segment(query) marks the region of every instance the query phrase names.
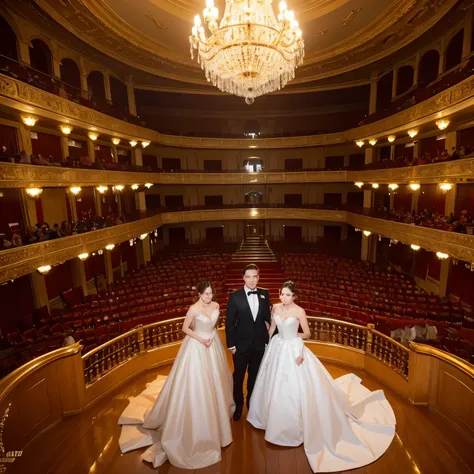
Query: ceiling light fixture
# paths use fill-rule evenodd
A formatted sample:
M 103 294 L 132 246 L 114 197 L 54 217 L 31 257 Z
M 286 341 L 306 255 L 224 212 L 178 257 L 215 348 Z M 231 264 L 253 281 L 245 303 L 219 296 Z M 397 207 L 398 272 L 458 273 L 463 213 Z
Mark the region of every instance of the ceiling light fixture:
M 450 257 L 449 256 L 449 255 L 445 253 L 440 252 L 436 252 L 436 255 L 439 259 L 444 260 Z
M 363 233 L 366 237 L 369 237 L 371 235 L 371 231 L 364 230 Z
M 410 183 L 408 186 L 412 189 L 410 190 L 416 191 L 420 189 L 420 184 L 416 183 Z
M 142 234 L 139 236 L 140 240 L 144 240 L 148 235 L 149 234 L 145 233 L 143 234 Z
M 81 187 L 77 186 L 73 186 L 69 188 L 69 190 L 72 194 L 77 195 L 82 191 Z
M 120 138 L 115 138 L 115 137 L 111 139 L 111 140 L 114 146 L 115 144 L 116 146 L 120 144 L 121 140 Z
M 150 145 L 150 141 L 142 141 L 141 143 L 143 148 L 145 148 L 149 146 Z
M 375 146 L 376 142 L 377 144 L 377 139 L 373 138 L 369 140 L 369 144 L 372 146 Z
M 399 187 L 399 185 L 394 183 L 392 183 L 388 185 L 388 188 L 394 191 L 395 190 Z
M 25 191 L 28 196 L 32 198 L 38 198 L 41 194 L 44 191 L 42 190 L 44 189 L 35 187 L 33 188 L 26 188 Z
M 27 117 L 22 117 L 22 121 L 24 124 L 25 125 L 29 127 L 33 127 L 36 123 L 37 121 L 38 120 L 31 116 L 25 116 Z
M 355 182 L 354 185 L 360 188 L 363 188 L 361 187 L 365 184 L 362 182 Z
M 132 186 L 131 184 L 131 189 L 135 191 L 136 190 L 140 187 L 139 186 L 138 184 L 133 184 Z
M 78 257 L 79 259 L 83 261 L 87 259 L 89 256 L 89 254 L 87 253 L 81 253 L 83 254 L 79 254 Z
M 412 129 L 407 132 L 410 137 L 410 138 L 414 138 L 418 133 L 418 130 L 416 129 Z
M 388 141 L 388 142 L 392 143 L 396 140 L 396 136 L 395 135 L 391 135 L 387 137 Z
M 145 184 L 144 186 L 148 189 L 152 187 L 154 185 L 151 183 L 145 183 Z
M 50 271 L 52 267 L 49 265 L 44 265 L 37 268 L 38 273 L 45 275 Z
M 132 140 L 129 142 L 131 147 L 135 147 L 137 145 L 137 141 L 133 140 Z
M 449 120 L 445 119 L 441 119 L 436 121 L 436 124 L 440 130 L 444 130 L 449 126 L 450 122 Z
M 61 125 L 60 128 L 61 132 L 65 135 L 69 135 L 72 131 L 73 129 L 74 128 L 68 125 Z
M 98 139 L 99 135 L 98 133 L 94 132 L 90 132 L 89 131 L 88 136 L 92 141 L 96 141 Z
M 101 186 L 97 186 L 96 189 L 100 194 L 104 194 L 107 190 L 108 192 L 108 187 L 104 185 L 99 185 Z
M 206 79 L 220 90 L 237 96 L 244 97 L 247 104 L 253 103 L 256 97 L 281 89 L 295 76 L 295 69 L 303 63 L 304 51 L 304 43 L 302 33 L 293 11 L 287 9 L 287 5 L 283 0 L 279 5 L 280 13 L 276 19 L 272 5 L 272 0 L 249 1 L 235 0 L 227 0 L 222 20 L 218 23 L 218 10 L 214 5 L 214 0 L 206 0 L 206 7 L 202 13 L 211 35 L 207 38 L 199 15 L 195 16 L 191 35 L 189 39 L 191 56 L 194 60 L 194 50 L 197 50 L 197 59 L 205 73 Z
M 440 186 L 441 190 L 446 191 L 444 192 L 450 191 L 453 187 L 454 186 L 450 183 L 441 183 Z
M 415 251 L 418 251 L 420 248 L 420 246 L 418 245 L 413 244 L 409 247 Z
M 123 191 L 124 187 L 123 185 L 117 185 L 112 187 L 113 191 L 119 192 Z
M 364 145 L 364 141 L 360 140 L 356 141 L 355 143 L 358 147 L 362 147 Z
M 110 244 L 105 247 L 105 249 L 110 251 L 114 249 L 115 245 L 114 244 Z
M 375 183 L 373 183 L 372 186 L 374 189 L 378 189 L 379 188 L 379 184 Z

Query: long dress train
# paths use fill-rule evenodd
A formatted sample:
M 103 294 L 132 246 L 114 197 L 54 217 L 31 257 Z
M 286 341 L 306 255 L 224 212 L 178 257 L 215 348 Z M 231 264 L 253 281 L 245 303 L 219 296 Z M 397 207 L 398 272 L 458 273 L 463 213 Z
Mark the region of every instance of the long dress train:
M 229 369 L 225 351 L 215 328 L 219 313 L 216 309 L 210 319 L 203 315 L 197 316 L 193 322 L 195 331 L 204 337 L 213 339 L 211 346 L 207 348 L 195 339 L 188 336 L 184 339 L 182 345 L 168 377 L 158 376 L 139 396 L 130 398 L 130 403 L 120 417 L 119 424 L 123 425 L 119 442 L 122 453 L 147 446 L 151 446 L 141 455 L 144 460 L 152 463 L 155 468 L 169 459 L 170 463 L 180 468 L 195 469 L 211 465 L 221 460 L 221 448 L 232 442 L 230 419 L 235 409 L 232 392 L 232 377 Z
M 376 460 L 387 450 L 395 434 L 395 415 L 382 390 L 371 392 L 361 384 L 361 379 L 353 374 L 348 374 L 334 380 L 316 356 L 308 349 L 297 335 L 299 324 L 298 319 L 291 317 L 282 320 L 278 315 L 274 315 L 279 333 L 270 341 L 261 364 L 251 399 L 247 420 L 257 428 L 265 430 L 265 439 L 271 443 L 283 446 L 298 446 L 304 443 L 305 452 L 313 472 L 332 472 L 358 468 Z M 295 361 L 299 355 L 304 355 L 304 362 L 298 367 Z

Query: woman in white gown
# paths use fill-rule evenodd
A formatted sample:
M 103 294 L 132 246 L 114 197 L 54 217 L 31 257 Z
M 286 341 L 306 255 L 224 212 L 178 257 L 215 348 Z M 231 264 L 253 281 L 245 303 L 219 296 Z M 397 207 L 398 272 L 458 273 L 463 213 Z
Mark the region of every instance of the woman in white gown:
M 175 466 L 187 469 L 198 469 L 221 461 L 221 447 L 229 445 L 232 441 L 230 420 L 235 408 L 232 391 L 233 383 L 227 360 L 225 351 L 215 328 L 219 314 L 219 305 L 212 301 L 214 290 L 212 282 L 206 281 L 198 284 L 199 301 L 189 308 L 183 324 L 183 331 L 187 333 L 168 377 L 160 376 L 147 386 L 146 390 L 136 397 L 130 399 L 130 403 L 119 419 L 119 424 L 123 425 L 119 442 L 122 453 L 147 446 L 151 446 L 141 455 L 144 460 L 152 463 L 154 467 L 162 465 L 167 459 Z
M 252 395 L 247 419 L 254 427 L 265 430 L 265 439 L 271 443 L 282 446 L 298 446 L 304 443 L 305 452 L 313 472 L 332 472 L 358 468 L 374 461 L 382 455 L 390 445 L 395 433 L 395 415 L 382 390 L 371 392 L 361 385 L 361 380 L 353 374 L 348 374 L 334 380 L 319 360 L 304 344 L 303 339 L 310 338 L 310 331 L 304 309 L 295 304 L 296 290 L 294 282 L 285 282 L 280 291 L 281 304 L 274 305 L 272 311 L 272 323 L 269 331 L 270 339 L 278 326 L 278 333 L 269 343 L 260 367 Z M 300 326 L 304 332 L 297 333 Z

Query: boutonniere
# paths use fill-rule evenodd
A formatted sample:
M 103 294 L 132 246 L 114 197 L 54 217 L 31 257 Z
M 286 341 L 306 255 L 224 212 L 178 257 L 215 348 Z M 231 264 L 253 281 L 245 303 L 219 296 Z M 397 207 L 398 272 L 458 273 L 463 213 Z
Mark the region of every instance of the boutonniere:
M 265 299 L 265 296 L 262 294 L 259 296 L 264 299 Z

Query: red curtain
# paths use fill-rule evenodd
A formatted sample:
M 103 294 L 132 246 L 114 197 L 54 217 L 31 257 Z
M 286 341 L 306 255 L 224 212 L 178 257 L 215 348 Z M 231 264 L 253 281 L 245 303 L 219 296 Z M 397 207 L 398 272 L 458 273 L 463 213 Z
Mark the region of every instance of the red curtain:
M 462 210 L 467 210 L 470 215 L 474 215 L 474 186 L 473 182 L 468 184 L 459 184 L 458 186 L 455 207 L 455 214 L 458 218 L 460 215 Z
M 86 277 L 87 281 L 91 280 L 94 276 L 105 275 L 105 267 L 104 254 L 100 255 L 96 253 L 96 255 L 90 255 L 88 259 L 84 262 L 85 266 Z
M 105 218 L 107 215 L 114 214 L 118 214 L 118 204 L 115 198 L 115 193 L 108 191 L 107 193 L 102 196 L 102 214 Z
M 118 162 L 124 164 L 131 164 L 131 151 L 129 150 L 126 151 L 127 154 L 125 155 L 118 155 Z
M 96 212 L 94 192 L 94 188 L 82 188 L 82 190 L 78 197 L 76 197 L 76 206 L 78 218 L 80 218 L 83 211 L 87 213 L 90 209 L 94 215 Z
M 420 190 L 418 201 L 418 212 L 421 212 L 425 209 L 434 211 L 444 215 L 445 209 L 445 201 L 446 197 L 438 185 L 434 184 L 430 184 L 426 185 L 421 185 Z
M 459 260 L 457 265 L 452 265 L 451 276 L 451 285 L 450 292 L 461 299 L 463 301 L 474 307 L 474 294 L 473 290 L 474 286 L 474 273 L 468 268 L 466 268 L 466 262 Z
M 458 148 L 462 146 L 466 147 L 467 146 L 471 146 L 471 148 L 474 144 L 474 127 L 470 127 L 459 131 L 458 134 L 457 144 Z
M 421 249 L 415 253 L 415 276 L 425 280 L 427 273 L 429 263 L 430 259 L 430 252 L 423 249 Z
M 394 154 L 395 159 L 400 158 L 407 158 L 412 159 L 413 157 L 414 147 L 406 147 L 405 144 L 395 145 L 395 156 Z
M 158 158 L 154 155 L 142 155 L 143 166 L 145 166 L 149 167 L 153 169 L 157 169 L 158 167 L 157 162 L 158 164 Z
M 36 212 L 37 222 L 41 224 L 44 223 L 44 219 L 42 203 L 41 197 L 35 199 L 35 204 Z
M 429 252 L 428 265 L 428 275 L 434 279 L 438 281 L 439 281 L 440 277 L 441 264 L 441 260 L 437 257 L 435 253 L 431 252 Z
M 428 153 L 433 157 L 437 156 L 438 152 L 442 152 L 445 148 L 445 139 L 441 140 L 437 140 L 435 136 L 427 138 L 420 140 L 420 152 L 421 150 L 420 156 L 423 156 Z
M 0 285 L 0 326 L 4 335 L 15 330 L 20 327 L 20 319 L 32 313 L 35 307 L 31 285 L 30 276 L 26 275 L 4 285 Z
M 122 257 L 122 261 L 127 263 L 127 272 L 130 272 L 137 268 L 136 249 L 134 245 L 130 247 L 129 241 L 125 241 L 120 244 L 120 250 Z
M 75 141 L 75 145 L 80 145 L 80 147 L 74 146 L 76 147 L 69 146 L 68 149 L 69 156 L 78 158 L 82 156 L 84 157 L 88 157 L 88 151 L 87 146 L 85 142 L 81 142 Z
M 48 298 L 50 300 L 59 296 L 61 292 L 67 291 L 73 287 L 72 277 L 71 270 L 70 261 L 67 261 L 63 264 L 53 266 L 51 270 L 45 277 L 46 286 L 47 290 Z
M 9 223 L 19 223 L 22 231 L 24 230 L 20 201 L 19 189 L 2 189 L 1 192 L 4 196 L 0 198 L 0 233 L 5 233 L 8 241 L 11 237 Z
M 46 157 L 52 156 L 54 161 L 58 163 L 62 162 L 62 153 L 60 137 L 59 136 L 42 133 L 37 132 L 37 139 L 32 139 L 32 144 L 33 154 L 37 155 L 40 154 L 45 158 Z
M 106 146 L 100 145 L 95 151 L 96 160 L 100 160 L 108 163 L 112 163 L 113 161 L 112 151 L 111 148 Z
M 398 211 L 398 210 L 402 210 L 406 212 L 410 212 L 411 210 L 412 198 L 412 194 L 406 191 L 402 190 L 396 190 L 394 196 L 394 209 Z
M 7 146 L 7 153 L 10 154 L 18 153 L 19 152 L 18 148 L 16 130 L 15 128 L 0 124 L 0 146 Z
M 117 247 L 115 247 L 111 252 L 111 257 L 112 267 L 113 269 L 120 266 L 120 249 Z

